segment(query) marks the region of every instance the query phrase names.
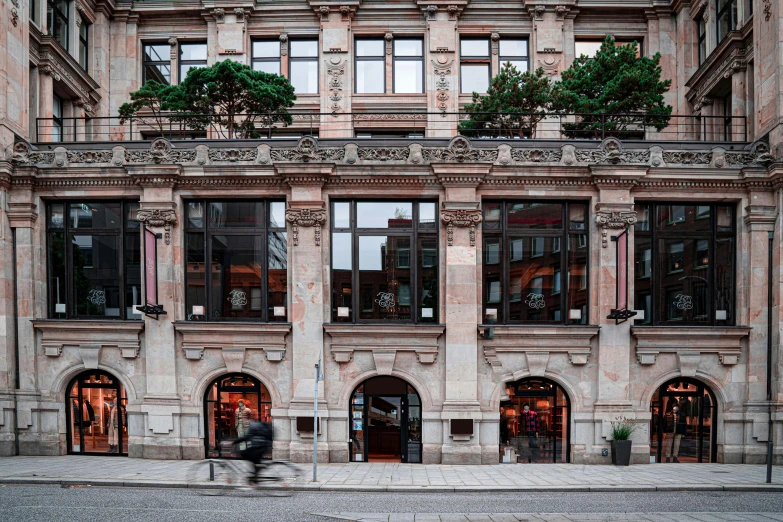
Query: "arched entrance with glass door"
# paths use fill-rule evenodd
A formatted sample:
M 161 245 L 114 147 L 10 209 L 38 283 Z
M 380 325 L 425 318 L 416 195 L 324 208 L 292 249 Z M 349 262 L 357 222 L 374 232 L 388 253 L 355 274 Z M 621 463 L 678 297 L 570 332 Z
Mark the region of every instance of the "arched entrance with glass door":
M 263 422 L 271 422 L 271 398 L 267 389 L 255 378 L 247 374 L 234 373 L 218 377 L 206 390 L 204 400 L 205 435 L 206 457 L 231 457 L 233 440 L 245 434 L 251 420 L 259 420 Z
M 715 435 L 715 428 L 717 420 L 717 405 L 714 394 L 704 383 L 694 379 L 682 377 L 673 379 L 663 384 L 653 395 L 650 406 L 651 416 L 651 454 L 657 462 L 715 462 L 717 450 Z
M 570 461 L 570 400 L 563 388 L 553 381 L 545 378 L 528 378 L 506 384 L 506 392 L 509 398 L 500 402 L 500 463 L 561 463 Z
M 124 388 L 118 379 L 109 373 L 98 370 L 88 370 L 79 374 L 70 382 L 66 399 L 67 449 L 69 454 L 106 455 L 127 455 L 128 440 L 127 419 L 127 396 Z
M 422 430 L 421 425 L 422 409 L 420 397 L 414 388 L 402 379 L 387 376 L 369 378 L 356 388 L 351 396 L 349 416 L 350 428 L 350 461 L 355 462 L 388 462 L 421 463 L 422 455 Z

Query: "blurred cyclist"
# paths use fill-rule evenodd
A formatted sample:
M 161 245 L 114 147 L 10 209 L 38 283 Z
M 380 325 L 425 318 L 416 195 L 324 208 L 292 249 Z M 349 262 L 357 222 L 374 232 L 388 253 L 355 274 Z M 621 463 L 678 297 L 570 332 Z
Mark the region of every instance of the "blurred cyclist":
M 270 423 L 266 423 L 258 421 L 251 421 L 248 431 L 244 436 L 239 438 L 234 441 L 235 446 L 246 441 L 246 449 L 240 451 L 241 458 L 254 464 L 254 472 L 251 478 L 251 483 L 256 483 L 260 472 L 266 465 L 262 457 L 271 450 L 273 439 L 273 429 Z

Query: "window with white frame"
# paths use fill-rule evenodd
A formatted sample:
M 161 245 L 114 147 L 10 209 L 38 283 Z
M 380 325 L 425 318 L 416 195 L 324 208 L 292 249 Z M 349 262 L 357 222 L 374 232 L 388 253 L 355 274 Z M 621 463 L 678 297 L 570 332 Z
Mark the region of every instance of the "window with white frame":
M 252 42 L 252 68 L 257 71 L 280 75 L 281 73 L 281 50 L 280 39 L 275 40 L 256 40 Z
M 424 92 L 423 67 L 423 41 L 419 39 L 402 39 L 394 39 L 393 49 L 394 93 L 402 93 L 411 94 Z
M 518 71 L 523 72 L 529 70 L 528 59 L 528 41 L 525 39 L 508 39 L 502 38 L 499 42 L 499 59 L 501 68 L 505 63 L 510 62 Z
M 360 94 L 385 93 L 385 42 L 383 38 L 377 38 L 375 39 L 357 39 L 355 42 L 356 55 L 355 62 L 356 77 L 355 82 L 355 93 Z
M 460 79 L 461 93 L 469 94 L 474 92 L 481 93 L 486 93 L 490 83 L 491 67 L 489 38 L 462 38 L 460 41 Z
M 297 94 L 314 94 L 318 93 L 318 40 L 292 40 L 289 44 L 289 79 Z
M 178 82 L 182 83 L 191 69 L 203 67 L 207 67 L 207 46 L 206 42 L 182 43 L 179 47 L 179 75 Z

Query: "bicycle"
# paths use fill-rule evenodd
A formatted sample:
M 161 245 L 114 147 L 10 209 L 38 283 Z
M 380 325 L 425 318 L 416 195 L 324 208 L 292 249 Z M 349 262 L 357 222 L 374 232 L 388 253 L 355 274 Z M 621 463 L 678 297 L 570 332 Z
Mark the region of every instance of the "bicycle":
M 244 490 L 260 492 L 273 496 L 291 496 L 294 490 L 292 484 L 302 472 L 299 467 L 289 462 L 272 460 L 260 462 L 256 470 L 250 462 L 243 460 L 232 460 L 208 459 L 195 464 L 189 469 L 188 478 L 188 484 L 192 487 L 197 488 L 202 495 L 222 495 L 231 490 Z

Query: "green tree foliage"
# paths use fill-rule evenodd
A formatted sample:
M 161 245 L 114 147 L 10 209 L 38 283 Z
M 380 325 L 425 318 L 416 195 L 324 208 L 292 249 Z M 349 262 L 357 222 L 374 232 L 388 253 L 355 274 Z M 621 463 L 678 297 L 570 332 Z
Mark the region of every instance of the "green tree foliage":
M 276 123 L 291 124 L 292 119 L 287 109 L 293 106 L 296 97 L 293 87 L 285 77 L 254 70 L 250 67 L 230 60 L 226 60 L 207 67 L 190 69 L 185 79 L 176 86 L 161 86 L 155 82 L 148 82 L 138 91 L 131 93 L 131 102 L 120 107 L 120 117 L 126 119 L 145 110 L 156 110 L 167 114 L 186 128 L 200 130 L 210 128 L 225 138 L 251 138 L 260 136 L 257 126 L 267 127 Z
M 660 131 L 668 125 L 672 110 L 665 102 L 664 96 L 671 84 L 671 80 L 661 81 L 660 53 L 650 58 L 637 56 L 638 51 L 636 42 L 616 47 L 613 36 L 607 36 L 595 57 L 579 56 L 569 69 L 563 72 L 561 81 L 555 84 L 552 93 L 552 110 L 564 114 L 580 114 L 574 123 L 564 123 L 564 133 L 570 138 L 593 138 L 605 136 L 614 136 L 620 138 L 631 138 L 643 135 L 644 127 L 651 126 Z
M 550 109 L 552 86 L 543 69 L 539 68 L 534 72 L 527 71 L 521 72 L 509 62 L 505 62 L 498 75 L 494 77 L 486 94 L 473 93 L 472 103 L 466 105 L 464 109 L 471 119 L 460 123 L 459 128 L 461 134 L 474 137 L 487 136 L 506 138 L 534 136 L 536 127 Z
M 131 118 L 139 124 L 152 126 L 162 134 L 164 129 L 168 124 L 165 117 L 167 100 L 176 90 L 175 86 L 162 84 L 153 80 L 149 80 L 140 89 L 130 94 L 131 102 L 122 104 L 118 111 L 120 124 L 123 125 Z

